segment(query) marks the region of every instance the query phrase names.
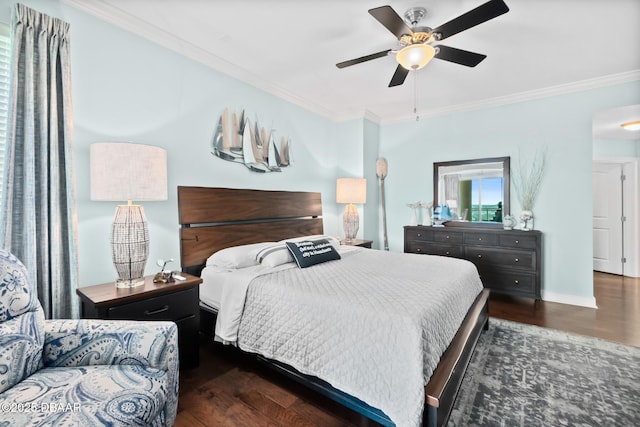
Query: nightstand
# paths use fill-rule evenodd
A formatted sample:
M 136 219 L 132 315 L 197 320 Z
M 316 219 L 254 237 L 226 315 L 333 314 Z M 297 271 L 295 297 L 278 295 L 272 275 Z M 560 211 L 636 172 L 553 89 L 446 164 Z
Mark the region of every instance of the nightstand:
M 342 245 L 357 246 L 367 248 L 371 248 L 372 246 L 373 241 L 371 240 L 354 239 L 349 242 L 345 240 L 341 240 L 340 243 Z
M 117 288 L 114 282 L 75 289 L 81 301 L 81 317 L 92 319 L 148 320 L 164 320 L 173 321 L 177 324 L 180 368 L 192 368 L 199 365 L 199 341 L 198 337 L 199 323 L 199 285 L 203 279 L 184 273 L 179 273 L 187 279 L 164 284 L 158 283 L 153 283 L 153 275 L 145 276 L 145 284 L 134 288 Z

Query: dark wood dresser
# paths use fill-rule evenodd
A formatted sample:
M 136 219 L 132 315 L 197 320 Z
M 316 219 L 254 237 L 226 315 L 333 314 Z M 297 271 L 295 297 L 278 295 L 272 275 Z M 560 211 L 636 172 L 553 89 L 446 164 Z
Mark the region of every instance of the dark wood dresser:
M 404 226 L 404 253 L 413 253 L 439 255 L 467 259 L 475 264 L 485 287 L 497 292 L 517 296 L 541 299 L 542 232 L 533 230 L 529 231 L 455 227 Z

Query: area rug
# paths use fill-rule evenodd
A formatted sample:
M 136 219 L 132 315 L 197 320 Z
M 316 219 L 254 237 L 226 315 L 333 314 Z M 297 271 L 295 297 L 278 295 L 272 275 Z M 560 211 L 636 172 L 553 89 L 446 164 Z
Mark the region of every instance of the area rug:
M 546 426 L 640 426 L 640 348 L 622 345 L 599 339 L 581 336 L 550 329 L 491 318 L 489 330 L 482 334 L 466 374 L 448 424 L 449 427 L 476 426 Z

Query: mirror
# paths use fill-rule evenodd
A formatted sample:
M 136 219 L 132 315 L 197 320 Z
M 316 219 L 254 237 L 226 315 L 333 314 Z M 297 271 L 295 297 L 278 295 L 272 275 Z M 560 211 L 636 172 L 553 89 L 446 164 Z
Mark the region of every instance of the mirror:
M 451 216 L 446 225 L 496 227 L 502 227 L 503 216 L 510 213 L 509 197 L 510 193 L 510 157 L 490 158 L 441 162 L 434 162 L 434 208 L 444 205 L 443 212 Z

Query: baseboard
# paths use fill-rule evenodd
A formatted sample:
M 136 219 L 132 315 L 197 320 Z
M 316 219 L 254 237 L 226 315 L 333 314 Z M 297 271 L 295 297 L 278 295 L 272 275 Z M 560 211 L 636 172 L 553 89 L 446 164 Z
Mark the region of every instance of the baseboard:
M 545 301 L 553 302 L 571 305 L 581 306 L 591 308 L 597 308 L 596 301 L 594 296 L 590 297 L 586 297 L 548 292 L 542 292 L 542 299 Z

